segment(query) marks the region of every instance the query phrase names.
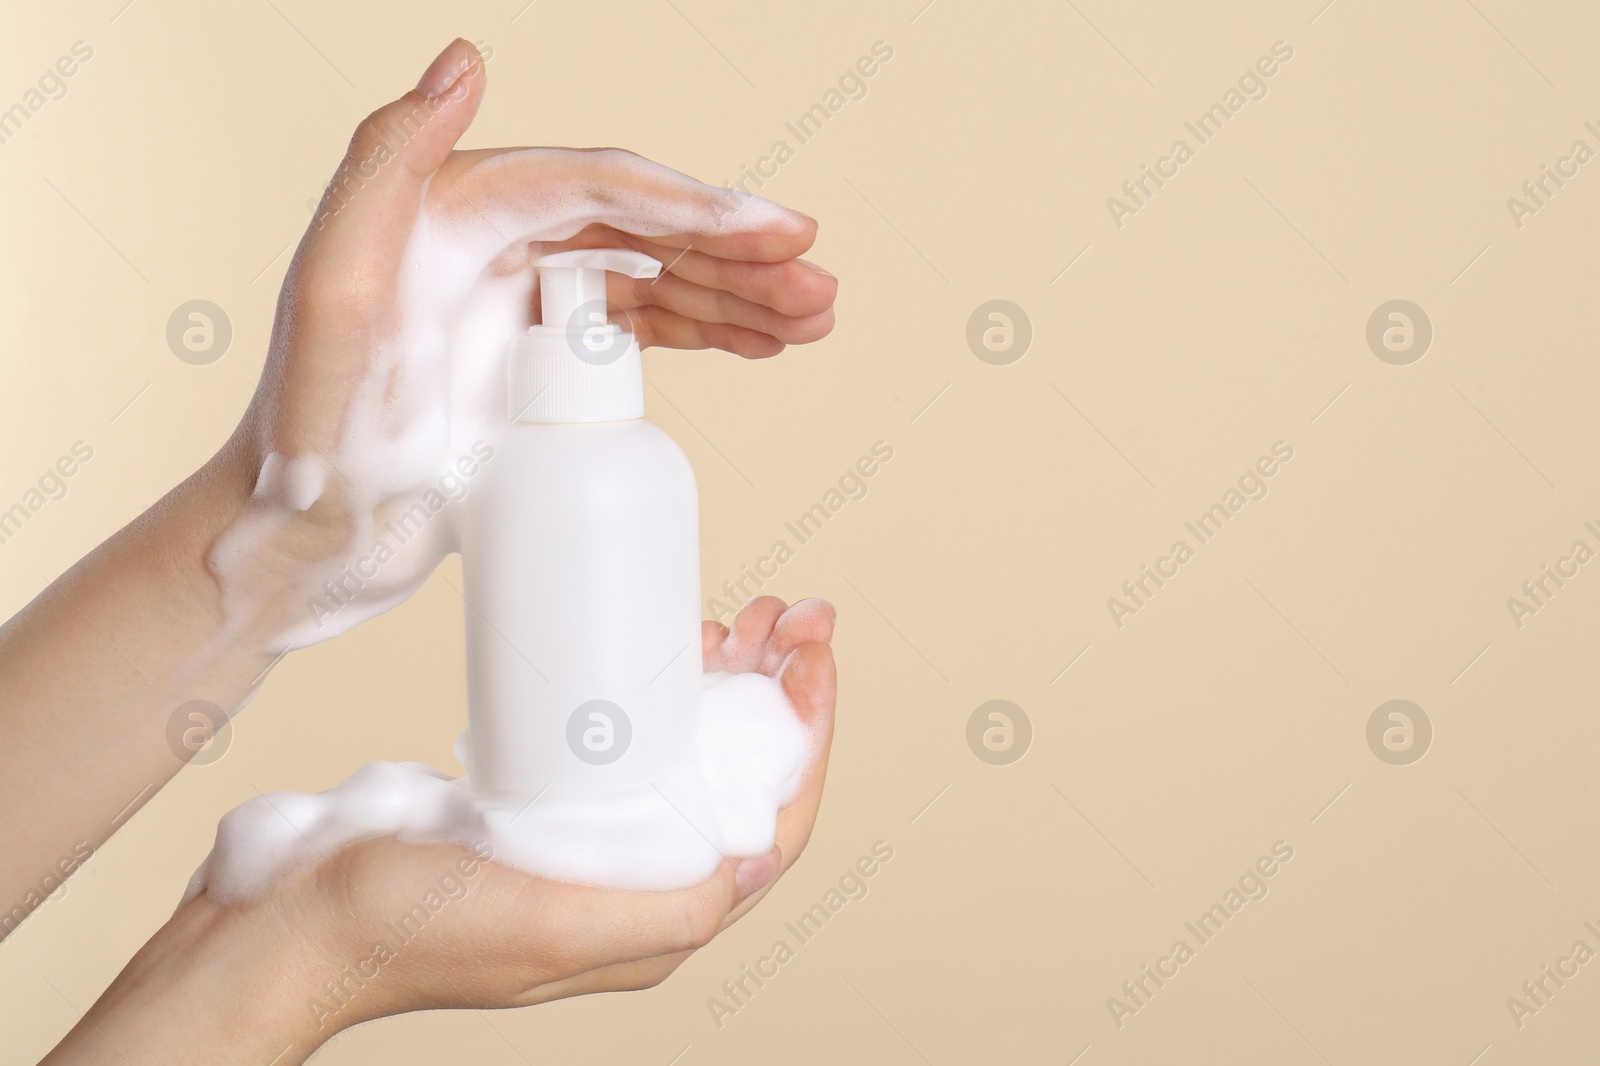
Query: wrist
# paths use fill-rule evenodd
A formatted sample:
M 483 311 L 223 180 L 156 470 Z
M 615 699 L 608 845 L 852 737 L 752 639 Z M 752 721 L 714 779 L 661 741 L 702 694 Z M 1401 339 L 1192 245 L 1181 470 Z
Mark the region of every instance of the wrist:
M 227 691 L 243 680 L 247 687 L 283 648 L 275 639 L 287 626 L 295 586 L 287 566 L 272 566 L 266 552 L 251 551 L 236 560 L 227 557 L 230 539 L 250 520 L 255 464 L 235 439 L 191 476 L 172 489 L 118 536 L 131 536 L 129 546 L 139 561 L 128 568 L 161 589 L 161 595 L 150 601 L 151 609 L 165 616 L 162 632 L 188 634 L 178 672 L 191 677 L 212 675 Z
M 273 659 L 283 650 L 282 635 L 303 622 L 306 573 L 322 550 L 312 517 L 290 511 L 285 522 L 255 495 L 263 460 L 258 450 L 248 445 L 245 434 L 237 434 L 222 450 L 150 512 L 162 516 L 160 539 L 173 545 L 172 562 L 181 573 L 174 575 L 191 609 L 208 618 L 225 645 Z
M 317 937 L 266 906 L 222 907 L 202 896 L 183 906 L 132 960 L 80 1022 L 42 1064 L 158 1062 L 179 1066 L 236 1062 L 288 1066 L 302 1062 L 339 1030 L 331 1025 L 318 1026 L 308 1005 L 320 974 L 329 968 Z
M 241 433 L 191 479 L 195 508 L 207 517 L 206 539 L 197 560 L 218 617 L 218 631 L 275 659 L 288 645 L 302 647 L 344 630 L 357 615 L 364 617 L 411 591 L 378 572 L 384 562 L 402 552 L 416 554 L 421 544 L 382 546 L 388 555 L 356 560 L 352 554 L 361 529 L 371 527 L 370 505 L 357 506 L 355 486 L 318 453 L 290 457 L 253 448 Z M 326 620 L 357 600 L 365 605 L 330 628 Z M 373 536 L 387 542 L 388 534 L 374 531 Z

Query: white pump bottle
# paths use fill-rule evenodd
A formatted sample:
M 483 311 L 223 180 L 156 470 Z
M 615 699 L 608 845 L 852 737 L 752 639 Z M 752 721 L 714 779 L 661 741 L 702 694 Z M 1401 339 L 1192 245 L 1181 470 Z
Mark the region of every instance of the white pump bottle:
M 696 740 L 702 686 L 697 486 L 691 465 L 671 436 L 645 420 L 641 355 L 635 337 L 606 319 L 605 271 L 641 278 L 658 276 L 661 264 L 642 253 L 616 249 L 566 251 L 537 259 L 543 321 L 513 340 L 509 357 L 509 422 L 469 499 L 462 548 L 465 575 L 469 712 L 468 774 L 472 788 L 491 794 L 533 796 L 545 790 L 587 795 L 645 784 L 673 765 Z

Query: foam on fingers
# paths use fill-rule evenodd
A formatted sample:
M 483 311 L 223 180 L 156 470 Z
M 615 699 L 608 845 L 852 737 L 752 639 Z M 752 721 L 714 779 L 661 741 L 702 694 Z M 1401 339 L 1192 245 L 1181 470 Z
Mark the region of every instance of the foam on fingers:
M 836 616 L 835 609 L 830 602 L 817 598 L 807 598 L 796 603 L 783 612 L 775 626 L 772 639 L 773 649 L 780 660 L 796 647 L 806 643 L 828 643 L 832 637 Z
M 772 596 L 758 596 L 746 603 L 734 618 L 723 652 L 730 668 L 740 670 L 756 670 L 761 668 L 766 658 L 766 646 L 771 638 L 775 627 L 786 607 L 782 600 Z

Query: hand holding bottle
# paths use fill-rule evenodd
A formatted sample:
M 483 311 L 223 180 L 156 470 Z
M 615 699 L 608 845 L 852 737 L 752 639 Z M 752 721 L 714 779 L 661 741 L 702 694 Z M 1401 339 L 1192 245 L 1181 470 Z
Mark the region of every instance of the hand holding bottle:
M 710 880 L 681 891 L 641 893 L 592 888 L 532 878 L 460 847 L 405 845 L 389 837 L 356 845 L 245 905 L 222 906 L 202 895 L 184 906 L 131 963 L 44 1064 L 159 1061 L 173 1064 L 235 1062 L 299 1063 L 341 1030 L 367 1020 L 415 1010 L 525 1006 L 593 992 L 639 989 L 659 984 L 696 950 L 755 906 L 770 884 L 801 855 L 819 809 L 833 722 L 837 680 L 830 648 L 834 611 L 820 600 L 803 601 L 790 608 L 770 596 L 747 603 L 730 628 L 705 622 L 702 653 L 708 670 L 776 676 L 817 743 L 801 794 L 779 816 L 777 846 L 766 855 L 724 864 Z

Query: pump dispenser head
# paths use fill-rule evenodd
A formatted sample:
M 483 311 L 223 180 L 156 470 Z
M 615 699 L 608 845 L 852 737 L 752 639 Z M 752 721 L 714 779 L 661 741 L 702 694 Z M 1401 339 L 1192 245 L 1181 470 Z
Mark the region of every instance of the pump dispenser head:
M 626 420 L 644 416 L 642 367 L 639 347 L 632 333 L 607 320 L 605 272 L 614 271 L 637 279 L 658 277 L 662 265 L 650 256 L 626 249 L 583 249 L 552 254 L 533 260 L 540 279 L 541 321 L 513 340 L 509 361 L 509 417 L 514 422 L 570 423 Z

